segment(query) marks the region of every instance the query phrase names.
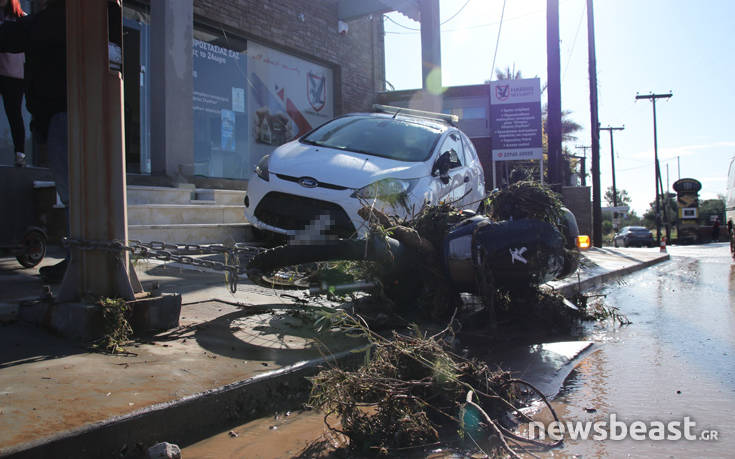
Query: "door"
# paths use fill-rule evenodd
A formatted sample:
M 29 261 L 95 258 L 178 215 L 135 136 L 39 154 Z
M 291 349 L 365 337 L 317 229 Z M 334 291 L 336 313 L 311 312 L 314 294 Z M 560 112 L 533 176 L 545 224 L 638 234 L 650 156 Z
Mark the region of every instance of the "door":
M 439 201 L 447 202 L 458 208 L 461 208 L 465 197 L 466 184 L 469 180 L 464 151 L 461 138 L 459 132 L 455 131 L 451 131 L 446 137 L 439 151 L 439 156 L 449 151 L 449 182 L 445 184 L 437 176 Z
M 150 131 L 148 123 L 150 98 L 147 72 L 149 57 L 149 26 L 145 23 L 125 17 L 123 21 L 124 30 L 123 41 L 124 64 L 125 124 L 125 135 L 127 172 L 131 173 L 150 174 L 151 169 L 150 146 Z
M 473 210 L 478 208 L 481 200 L 485 198 L 485 180 L 483 168 L 473 144 L 471 140 L 466 135 L 462 134 L 462 138 L 467 166 L 468 174 L 470 178 L 466 185 L 466 191 L 467 195 L 464 203 Z

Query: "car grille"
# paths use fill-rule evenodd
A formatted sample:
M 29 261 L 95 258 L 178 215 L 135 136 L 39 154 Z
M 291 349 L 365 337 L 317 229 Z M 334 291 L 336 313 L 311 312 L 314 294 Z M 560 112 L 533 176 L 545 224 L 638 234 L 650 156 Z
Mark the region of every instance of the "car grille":
M 317 181 L 317 187 L 335 190 L 346 190 L 349 188 L 343 186 L 332 184 L 320 182 Z M 295 177 L 282 174 L 274 174 L 279 178 L 283 180 L 298 183 L 301 177 Z
M 256 218 L 268 225 L 288 230 L 302 230 L 323 214 L 331 217 L 334 223 L 333 227 L 323 230 L 325 234 L 346 238 L 352 236 L 355 232 L 354 226 L 345 211 L 338 205 L 333 203 L 280 192 L 269 192 L 260 202 L 254 212 Z

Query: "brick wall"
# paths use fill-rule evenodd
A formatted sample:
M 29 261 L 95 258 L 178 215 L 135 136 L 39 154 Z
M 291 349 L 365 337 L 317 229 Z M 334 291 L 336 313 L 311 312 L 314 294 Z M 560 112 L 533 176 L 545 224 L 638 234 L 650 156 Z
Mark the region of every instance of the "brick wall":
M 344 36 L 338 33 L 337 0 L 193 0 L 195 19 L 215 26 L 219 25 L 228 31 L 288 53 L 326 65 L 334 70 L 335 84 L 335 114 L 368 110 L 373 102 L 373 93 L 384 89 L 384 74 L 383 26 L 381 16 L 366 17 L 347 22 L 350 30 Z

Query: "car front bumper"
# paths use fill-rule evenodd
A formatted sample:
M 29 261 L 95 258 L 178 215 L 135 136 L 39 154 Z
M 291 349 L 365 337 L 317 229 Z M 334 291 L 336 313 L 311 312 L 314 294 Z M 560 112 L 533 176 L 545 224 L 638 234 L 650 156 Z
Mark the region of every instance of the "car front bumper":
M 294 181 L 282 179 L 272 172 L 267 182 L 256 176 L 252 177 L 248 184 L 247 196 L 248 200 L 245 210 L 246 219 L 257 228 L 297 237 L 301 235 L 317 235 L 322 232 L 342 237 L 349 237 L 355 235 L 361 238 L 366 236 L 369 228 L 366 222 L 357 214 L 366 203 L 352 196 L 355 190 L 351 188 L 341 189 L 333 189 L 324 187 L 306 188 Z M 408 216 L 408 211 L 404 209 L 396 209 L 378 200 L 374 205 L 381 210 L 387 209 L 388 215 Z M 409 202 L 408 207 L 421 208 L 415 203 Z M 334 225 L 329 232 L 326 227 L 330 225 Z M 416 201 L 415 198 L 408 201 Z

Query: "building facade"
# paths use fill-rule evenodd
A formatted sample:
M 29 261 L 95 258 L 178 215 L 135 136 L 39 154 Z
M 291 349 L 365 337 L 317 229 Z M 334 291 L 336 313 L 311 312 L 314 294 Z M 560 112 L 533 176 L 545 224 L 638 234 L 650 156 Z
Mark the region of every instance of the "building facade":
M 382 17 L 368 15 L 343 23 L 338 20 L 338 0 L 302 1 L 298 0 L 171 0 L 124 1 L 124 70 L 126 163 L 129 176 L 164 175 L 198 179 L 197 186 L 205 186 L 208 178 L 241 181 L 247 178 L 258 160 L 277 146 L 343 113 L 369 110 L 376 92 L 384 89 L 384 58 Z M 13 154 L 7 121 L 3 118 L 0 124 L 0 164 L 12 165 Z M 27 131 L 29 149 L 33 165 L 43 166 L 46 161 Z M 167 119 L 188 119 L 191 132 L 171 132 Z M 188 68 L 192 78 L 161 79 L 162 71 L 186 75 Z M 168 143 L 155 140 L 165 123 Z M 188 47 L 191 57 L 172 54 Z M 24 2 L 31 12 L 36 5 Z M 171 148 L 171 137 L 180 143 Z M 31 119 L 25 111 L 26 124 Z M 161 92 L 167 93 L 162 103 Z

